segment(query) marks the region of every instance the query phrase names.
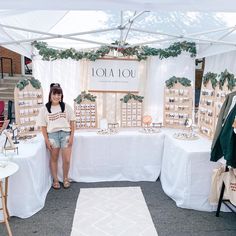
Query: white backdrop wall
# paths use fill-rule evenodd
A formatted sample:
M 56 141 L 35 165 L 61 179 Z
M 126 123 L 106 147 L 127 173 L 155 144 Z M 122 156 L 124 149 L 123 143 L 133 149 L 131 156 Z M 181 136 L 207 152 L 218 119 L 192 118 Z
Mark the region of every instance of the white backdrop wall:
M 144 96 L 144 114 L 148 114 L 152 116 L 154 121 L 162 121 L 163 115 L 163 101 L 165 81 L 173 76 L 186 77 L 193 81 L 195 77 L 195 61 L 188 53 L 180 55 L 176 58 L 170 58 L 161 60 L 157 57 L 151 57 L 146 61 L 141 61 L 139 67 L 140 80 L 139 91 L 139 95 Z M 65 60 L 43 61 L 38 56 L 33 58 L 33 76 L 41 81 L 44 93 L 45 104 L 48 99 L 49 87 L 50 83 L 55 82 L 60 83 L 64 93 L 64 101 L 71 105 L 73 108 L 73 99 L 77 97 L 80 92 L 84 90 L 88 91 L 88 75 L 89 61 L 84 60 L 76 61 L 69 59 Z M 107 118 L 108 122 L 120 121 L 120 98 L 124 96 L 124 93 L 92 93 L 97 96 L 98 114 L 98 121 L 102 118 Z
M 211 72 L 218 73 L 218 74 L 222 72 L 226 69 L 230 72 L 234 74 L 236 74 L 236 62 L 235 64 L 236 58 L 236 51 L 231 51 L 231 52 L 219 54 L 214 56 L 206 57 L 205 59 L 205 63 L 204 74 L 208 73 L 206 72 Z
M 185 77 L 191 80 L 193 85 L 194 90 L 195 76 L 195 59 L 190 57 L 189 53 L 184 53 L 179 56 L 160 60 L 158 57 L 149 57 L 147 64 L 147 83 L 145 93 L 145 112 L 149 114 L 153 117 L 155 121 L 162 121 L 163 117 L 164 90 L 165 82 L 168 79 L 173 76 L 181 77 Z

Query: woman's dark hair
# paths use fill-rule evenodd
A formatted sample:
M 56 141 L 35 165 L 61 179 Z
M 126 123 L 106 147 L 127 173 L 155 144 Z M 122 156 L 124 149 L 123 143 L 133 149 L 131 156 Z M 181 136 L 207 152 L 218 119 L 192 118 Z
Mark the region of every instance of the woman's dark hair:
M 60 94 L 62 95 L 61 98 L 61 102 L 60 100 L 59 104 L 61 108 L 61 111 L 64 112 L 65 110 L 65 103 L 63 102 L 63 92 L 61 88 L 59 83 L 52 83 L 50 86 L 50 90 L 48 99 L 48 103 L 45 104 L 47 105 L 45 105 L 49 113 L 51 113 L 51 106 L 52 104 L 51 99 L 51 95 L 54 94 Z

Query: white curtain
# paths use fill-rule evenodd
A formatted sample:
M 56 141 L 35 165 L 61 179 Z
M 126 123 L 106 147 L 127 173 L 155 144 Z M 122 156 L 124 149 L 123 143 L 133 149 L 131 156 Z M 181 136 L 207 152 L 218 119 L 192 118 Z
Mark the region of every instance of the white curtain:
M 79 62 L 71 59 L 64 60 L 46 61 L 41 60 L 38 56 L 33 59 L 33 76 L 37 79 L 41 81 L 44 94 L 44 103 L 48 102 L 48 96 L 51 83 L 60 83 L 63 90 L 64 96 L 64 101 L 72 106 L 73 106 L 73 99 L 75 99 L 80 92 L 80 88 L 83 86 L 83 82 L 82 77 L 83 76 L 81 68 L 84 64 L 83 62 Z
M 165 81 L 174 76 L 181 77 L 185 77 L 191 80 L 193 85 L 194 90 L 195 78 L 195 59 L 190 57 L 188 53 L 184 54 L 184 53 L 177 57 L 172 57 L 165 59 L 160 60 L 158 57 L 149 57 L 147 64 L 147 81 L 145 93 L 145 113 L 151 115 L 155 121 L 163 121 L 163 104 Z
M 236 62 L 235 64 L 236 58 L 236 51 L 231 51 L 233 52 L 224 53 L 213 56 L 207 57 L 205 59 L 205 65 L 204 74 L 208 73 L 206 72 L 211 72 L 218 73 L 222 72 L 226 69 L 230 72 L 236 75 Z
M 161 60 L 157 57 L 152 57 L 145 61 L 141 61 L 139 65 L 139 74 L 140 78 L 139 95 L 144 96 L 144 114 L 152 116 L 154 121 L 162 121 L 163 113 L 163 101 L 165 81 L 173 76 L 186 77 L 193 81 L 195 73 L 194 60 L 189 54 L 183 54 L 175 58 L 170 58 Z M 64 101 L 71 105 L 73 108 L 73 100 L 78 96 L 80 92 L 84 90 L 88 91 L 88 75 L 89 61 L 84 60 L 76 61 L 69 59 L 65 60 L 43 61 L 39 57 L 35 57 L 33 61 L 33 69 L 34 77 L 41 81 L 44 93 L 44 103 L 46 103 L 48 99 L 49 87 L 50 83 L 55 82 L 60 83 L 64 93 Z M 106 118 L 110 122 L 120 122 L 120 99 L 126 94 L 122 93 L 93 93 L 97 98 L 98 123 L 101 118 Z

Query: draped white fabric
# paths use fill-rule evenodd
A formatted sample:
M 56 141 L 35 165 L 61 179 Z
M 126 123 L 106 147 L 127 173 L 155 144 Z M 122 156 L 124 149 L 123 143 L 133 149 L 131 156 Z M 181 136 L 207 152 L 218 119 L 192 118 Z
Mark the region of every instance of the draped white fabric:
M 155 121 L 162 121 L 163 113 L 163 93 L 166 80 L 173 76 L 187 77 L 194 82 L 195 65 L 194 59 L 190 57 L 190 55 L 186 53 L 174 58 L 170 58 L 161 60 L 157 57 L 152 57 L 145 61 L 141 61 L 139 67 L 140 81 L 139 90 L 139 94 L 144 96 L 144 114 L 148 114 L 152 116 Z M 42 61 L 39 57 L 35 57 L 33 61 L 33 69 L 34 77 L 41 81 L 43 87 L 45 103 L 48 99 L 49 86 L 51 82 L 56 82 L 60 83 L 64 93 L 64 101 L 73 106 L 73 101 L 82 90 L 88 90 L 88 69 L 89 61 L 83 60 L 78 62 L 70 59 L 64 60 L 46 61 Z M 97 96 L 98 114 L 98 121 L 102 118 L 106 118 L 110 122 L 120 122 L 120 98 L 124 96 L 124 93 L 93 93 Z
M 204 74 L 205 74 L 208 72 L 220 73 L 224 71 L 226 69 L 230 72 L 234 74 L 236 74 L 236 66 L 235 62 L 236 58 L 236 51 L 231 51 L 231 52 L 219 54 L 214 56 L 206 57 L 205 61 L 205 65 Z
M 185 77 L 189 79 L 193 82 L 194 87 L 195 75 L 195 61 L 190 55 L 186 53 L 179 56 L 175 58 L 171 57 L 171 58 L 161 60 L 157 57 L 150 57 L 147 64 L 147 83 L 145 93 L 145 112 L 149 114 L 157 121 L 161 121 L 163 116 L 163 103 L 164 91 L 165 81 L 169 79 L 170 77 L 174 76 L 181 77 Z
M 41 82 L 44 94 L 44 102 L 46 103 L 48 100 L 49 88 L 51 83 L 56 82 L 60 84 L 63 89 L 64 93 L 64 101 L 69 104 L 73 106 L 73 99 L 75 99 L 79 93 L 82 86 L 83 81 L 81 78 L 83 74 L 81 72 L 81 68 L 84 64 L 83 62 L 79 62 L 71 59 L 63 60 L 49 61 L 45 61 L 35 58 L 33 61 L 33 71 L 34 77 L 40 80 Z

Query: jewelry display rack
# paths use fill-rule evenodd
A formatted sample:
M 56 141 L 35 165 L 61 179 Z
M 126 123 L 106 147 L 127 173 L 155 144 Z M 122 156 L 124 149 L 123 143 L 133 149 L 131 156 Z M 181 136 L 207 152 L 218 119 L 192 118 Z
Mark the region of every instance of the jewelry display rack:
M 79 104 L 75 102 L 74 103 L 74 109 L 76 117 L 76 129 L 86 129 L 97 128 L 97 107 L 96 102 L 87 101 L 85 100 Z
M 143 103 L 133 99 L 131 99 L 126 103 L 125 104 L 122 100 L 121 103 L 121 127 L 141 127 L 142 125 L 143 107 Z
M 18 127 L 21 135 L 23 134 L 27 135 L 28 134 L 32 134 L 38 132 L 40 129 L 40 127 L 36 126 L 36 120 L 39 113 L 40 108 L 43 106 L 43 93 L 42 88 L 38 89 L 36 89 L 29 83 L 24 89 L 20 90 L 19 90 L 16 86 L 14 91 L 15 111 L 15 120 Z
M 179 83 L 175 83 L 173 87 L 169 88 L 165 87 L 164 94 L 164 103 L 163 122 L 165 127 L 177 128 L 181 128 L 184 129 L 185 127 L 185 123 L 187 119 L 192 118 L 193 104 L 193 95 L 192 86 L 185 87 Z

